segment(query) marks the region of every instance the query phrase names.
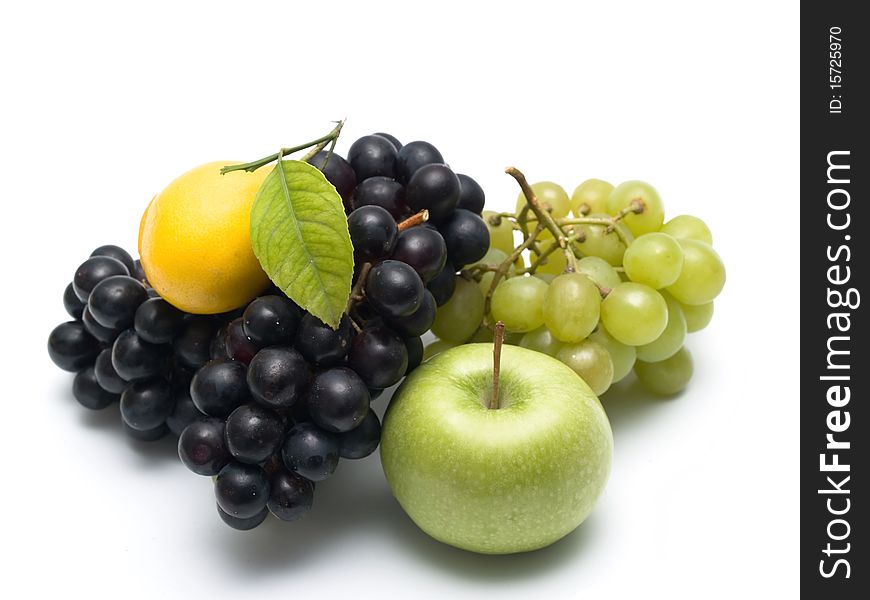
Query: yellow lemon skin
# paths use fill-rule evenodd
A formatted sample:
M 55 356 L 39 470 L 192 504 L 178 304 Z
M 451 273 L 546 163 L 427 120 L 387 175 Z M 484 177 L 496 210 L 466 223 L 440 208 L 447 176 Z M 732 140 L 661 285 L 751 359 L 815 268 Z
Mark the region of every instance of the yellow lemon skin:
M 233 161 L 217 161 L 199 166 L 183 174 L 173 181 L 149 203 L 140 223 L 139 248 L 141 263 L 149 282 L 164 299 L 181 310 L 197 314 L 215 314 L 232 310 L 248 303 L 267 287 L 269 281 L 253 252 L 250 239 L 250 210 L 257 191 L 270 169 L 262 168 L 252 173 L 236 171 L 221 175 L 221 167 L 237 163 Z

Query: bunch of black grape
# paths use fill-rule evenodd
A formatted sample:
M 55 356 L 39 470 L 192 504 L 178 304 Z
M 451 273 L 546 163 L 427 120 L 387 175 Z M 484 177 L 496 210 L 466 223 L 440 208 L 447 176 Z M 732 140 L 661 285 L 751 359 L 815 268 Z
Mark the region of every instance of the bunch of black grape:
M 378 133 L 360 138 L 350 146 L 347 160 L 336 154 L 319 153 L 311 162 L 321 169 L 343 198 L 355 254 L 356 278 L 363 277 L 365 300 L 357 305 L 358 316 L 365 319 L 370 311 L 380 316 L 388 326 L 405 336 L 419 336 L 429 329 L 435 317 L 435 309 L 448 301 L 454 292 L 456 274 L 463 266 L 480 260 L 489 248 L 489 232 L 481 216 L 485 199 L 483 190 L 470 176 L 453 173 L 436 147 L 426 141 L 415 141 L 404 145 L 390 134 Z M 401 228 L 400 223 L 424 209 L 428 214 L 428 222 L 421 227 Z
M 345 204 L 355 256 L 354 295 L 337 329 L 332 329 L 273 288 L 235 312 L 217 315 L 192 315 L 174 308 L 150 287 L 138 261 L 116 245 L 99 247 L 77 270 L 64 295 L 64 305 L 74 320 L 57 326 L 48 339 L 49 355 L 59 367 L 76 373 L 72 391 L 79 402 L 90 409 L 102 409 L 119 400 L 124 430 L 139 440 L 156 440 L 171 432 L 177 436 L 180 460 L 197 475 L 213 476 L 218 512 L 227 525 L 247 531 L 263 522 L 269 512 L 283 520 L 295 520 L 312 508 L 314 484 L 332 475 L 340 458 L 361 459 L 378 448 L 381 424 L 369 404 L 421 363 L 423 352 L 422 335 L 431 327 L 437 307 L 452 297 L 457 269 L 480 259 L 489 247 L 489 233 L 480 215 L 484 202 L 483 190 L 469 177 L 452 173 L 435 147 L 423 141 L 403 146 L 390 135 L 378 134 L 359 138 L 350 148 L 349 162 L 336 154 L 320 153 L 311 160 L 337 188 Z M 429 222 L 408 218 L 428 210 Z

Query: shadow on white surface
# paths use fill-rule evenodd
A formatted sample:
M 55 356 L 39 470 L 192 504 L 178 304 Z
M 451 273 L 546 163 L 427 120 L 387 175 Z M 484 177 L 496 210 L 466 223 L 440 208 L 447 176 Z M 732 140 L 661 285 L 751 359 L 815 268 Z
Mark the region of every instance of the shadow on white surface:
M 649 421 L 666 412 L 683 396 L 685 392 L 681 392 L 675 395 L 663 397 L 654 395 L 644 390 L 635 376 L 631 374 L 612 386 L 601 399 L 602 404 L 608 416 L 615 437 L 628 433 L 638 426 L 649 427 Z

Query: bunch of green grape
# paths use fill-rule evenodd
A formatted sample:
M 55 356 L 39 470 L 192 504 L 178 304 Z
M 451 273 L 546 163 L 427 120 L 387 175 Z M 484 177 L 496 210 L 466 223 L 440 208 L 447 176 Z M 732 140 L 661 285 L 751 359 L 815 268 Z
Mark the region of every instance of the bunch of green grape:
M 438 310 L 432 331 L 439 339 L 426 348 L 427 358 L 457 344 L 492 340 L 492 324 L 502 320 L 508 333 L 505 341 L 551 355 L 575 370 L 599 396 L 634 371 L 642 387 L 655 394 L 672 395 L 684 389 L 693 374 L 693 360 L 684 343 L 688 334 L 706 328 L 713 315 L 713 302 L 725 284 L 725 267 L 712 245 L 711 231 L 700 218 L 683 214 L 665 221 L 663 202 L 654 187 L 642 181 L 628 181 L 616 186 L 594 178 L 579 185 L 570 197 L 562 187 L 549 181 L 531 185 L 541 207 L 547 210 L 566 240 L 570 256 L 559 246 L 550 228 L 540 228 L 524 194 L 519 196 L 515 215 L 485 211 L 483 215 L 490 232 L 490 249 L 477 265 L 466 265 L 457 277 L 454 296 Z M 518 252 L 533 230 L 537 238 Z

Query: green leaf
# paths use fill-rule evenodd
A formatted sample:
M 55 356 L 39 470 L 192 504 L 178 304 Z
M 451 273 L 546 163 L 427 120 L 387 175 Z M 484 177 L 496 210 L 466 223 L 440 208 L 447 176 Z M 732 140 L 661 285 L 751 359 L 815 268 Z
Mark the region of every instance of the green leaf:
M 255 198 L 251 212 L 251 239 L 254 252 L 266 273 L 283 292 L 301 307 L 332 327 L 337 328 L 349 298 L 353 273 L 353 251 L 341 197 L 318 169 L 303 161 L 285 160 L 279 162 L 263 182 Z

